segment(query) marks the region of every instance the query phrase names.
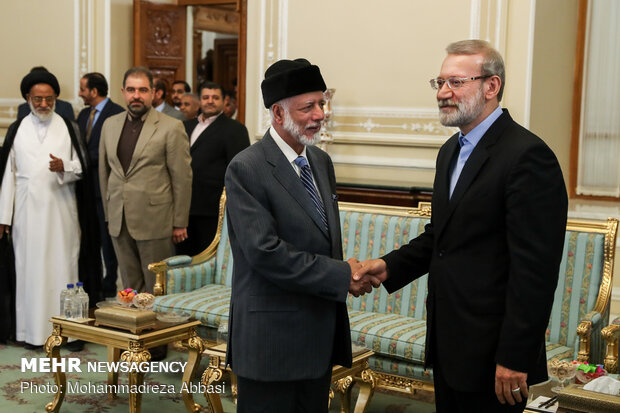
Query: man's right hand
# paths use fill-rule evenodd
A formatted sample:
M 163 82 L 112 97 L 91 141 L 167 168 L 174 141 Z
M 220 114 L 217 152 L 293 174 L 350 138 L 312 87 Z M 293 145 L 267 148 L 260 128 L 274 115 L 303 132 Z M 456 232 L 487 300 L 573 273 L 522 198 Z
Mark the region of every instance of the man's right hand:
M 363 275 L 356 279 L 354 278 L 354 274 L 359 273 L 364 273 L 361 263 L 355 258 L 351 258 L 347 260 L 351 268 L 351 279 L 349 291 L 353 296 L 358 297 L 367 293 L 371 292 L 373 287 L 378 288 L 382 282 L 378 278 L 372 275 Z
M 353 272 L 353 280 L 357 281 L 361 280 L 364 276 L 372 276 L 372 278 L 382 284 L 388 277 L 387 266 L 385 261 L 381 259 L 375 259 L 373 260 L 368 260 L 361 262 L 356 271 Z
M 10 225 L 2 224 L 0 224 L 0 239 L 2 239 L 5 233 L 8 234 L 10 233 Z

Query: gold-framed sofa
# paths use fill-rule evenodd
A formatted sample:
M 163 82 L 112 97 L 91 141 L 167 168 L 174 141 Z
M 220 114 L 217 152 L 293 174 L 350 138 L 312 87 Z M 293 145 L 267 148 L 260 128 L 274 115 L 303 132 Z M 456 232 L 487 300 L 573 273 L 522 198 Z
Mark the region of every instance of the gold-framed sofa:
M 568 220 L 558 287 L 547 332 L 547 358 L 603 362 L 602 328 L 608 324 L 616 233 L 618 221 L 614 219 L 603 221 Z M 383 287 L 358 298 L 349 295 L 347 303 L 349 312 L 352 340 L 362 344 L 374 351 L 375 355 L 370 359 L 370 368 L 374 371 L 378 387 L 413 395 L 418 390 L 433 390 L 432 370 L 423 368 L 426 321 L 427 274 L 397 292 L 389 295 Z M 217 234 L 212 244 L 203 252 L 195 257 L 181 256 L 171 257 L 149 267 L 156 275 L 155 311 L 184 311 L 190 313 L 205 326 L 201 334 L 207 341 L 215 341 L 219 324 L 226 322 L 228 317 L 233 258 L 230 248 L 225 217 L 225 193 L 223 193 Z M 376 258 L 402 245 L 423 231 L 430 218 L 430 203 L 422 203 L 416 208 L 411 208 L 340 202 L 339 206 L 344 254 L 345 258 L 354 257 L 361 259 Z
M 619 372 L 618 365 L 618 354 L 619 356 L 618 348 L 620 341 L 620 317 L 616 317 L 611 323 L 611 324 L 603 328 L 601 335 L 606 344 L 606 352 L 604 360 L 604 366 L 608 373 L 616 374 Z

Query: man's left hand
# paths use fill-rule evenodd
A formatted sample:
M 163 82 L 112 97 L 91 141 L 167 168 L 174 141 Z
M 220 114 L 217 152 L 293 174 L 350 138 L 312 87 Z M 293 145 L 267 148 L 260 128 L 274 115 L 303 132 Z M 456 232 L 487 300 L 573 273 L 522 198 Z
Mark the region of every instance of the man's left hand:
M 49 170 L 53 172 L 63 172 L 64 170 L 64 165 L 62 159 L 56 157 L 50 153 L 49 155 L 51 159 L 49 163 Z
M 505 404 L 507 401 L 509 405 L 514 405 L 528 398 L 527 373 L 512 370 L 498 364 L 496 365 L 495 386 L 495 392 L 497 397 L 501 404 Z
M 172 241 L 176 244 L 181 242 L 188 238 L 187 232 L 187 228 L 176 228 L 176 226 L 173 230 Z

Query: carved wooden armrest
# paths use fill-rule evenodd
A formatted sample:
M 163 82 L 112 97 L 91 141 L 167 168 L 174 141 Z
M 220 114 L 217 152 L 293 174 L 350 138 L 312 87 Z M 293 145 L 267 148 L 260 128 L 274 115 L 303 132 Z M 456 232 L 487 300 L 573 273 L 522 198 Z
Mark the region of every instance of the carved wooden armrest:
M 163 261 L 149 264 L 148 268 L 151 272 L 155 273 L 156 279 L 154 287 L 154 295 L 157 296 L 165 295 L 167 293 L 166 280 L 166 273 L 171 267 L 180 266 L 184 266 L 192 263 L 192 257 L 185 255 L 180 255 L 167 258 Z
M 618 373 L 618 345 L 620 337 L 620 325 L 612 324 L 602 329 L 601 336 L 605 340 L 607 344 L 606 349 L 606 355 L 604 361 L 605 369 L 610 373 Z

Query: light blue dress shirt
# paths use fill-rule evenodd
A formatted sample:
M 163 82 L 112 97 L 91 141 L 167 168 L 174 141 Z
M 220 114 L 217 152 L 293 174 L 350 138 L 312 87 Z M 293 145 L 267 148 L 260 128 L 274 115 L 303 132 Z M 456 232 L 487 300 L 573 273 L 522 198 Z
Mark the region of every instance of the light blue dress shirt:
M 93 126 L 95 125 L 98 119 L 100 114 L 104 107 L 110 99 L 111 98 L 107 97 L 95 106 L 96 111 L 93 120 Z
M 492 113 L 466 135 L 459 132 L 459 138 L 460 152 L 456 163 L 451 173 L 449 193 L 451 197 L 463 168 L 467 160 L 482 137 L 494 122 L 498 119 L 502 112 L 501 106 L 498 106 Z

